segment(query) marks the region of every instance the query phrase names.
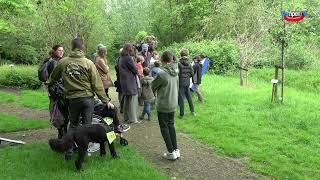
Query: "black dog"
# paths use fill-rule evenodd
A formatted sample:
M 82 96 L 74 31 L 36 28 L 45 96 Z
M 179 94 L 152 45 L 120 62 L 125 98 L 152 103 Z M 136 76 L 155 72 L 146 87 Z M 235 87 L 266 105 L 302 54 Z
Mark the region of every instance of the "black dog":
M 72 150 L 74 142 L 78 147 L 78 157 L 76 161 L 75 160 L 75 165 L 77 170 L 80 170 L 85 157 L 86 156 L 89 142 L 101 143 L 100 144 L 100 156 L 104 156 L 106 154 L 104 141 L 108 142 L 110 153 L 112 157 L 112 158 L 116 158 L 117 156 L 114 145 L 113 143 L 110 144 L 107 138 L 106 133 L 113 131 L 114 130 L 110 127 L 102 124 L 87 124 L 89 125 L 84 125 L 80 126 L 75 130 L 74 131 L 70 131 L 61 139 L 50 139 L 49 142 L 51 149 L 57 152 L 66 152 Z M 66 158 L 64 159 L 69 160 L 71 159 L 71 154 L 68 156 L 67 152 L 65 157 Z

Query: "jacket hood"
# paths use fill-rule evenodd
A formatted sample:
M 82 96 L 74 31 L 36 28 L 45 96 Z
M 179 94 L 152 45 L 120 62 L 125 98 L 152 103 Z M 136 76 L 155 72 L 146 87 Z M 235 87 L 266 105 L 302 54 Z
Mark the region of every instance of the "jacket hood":
M 69 56 L 69 57 L 76 58 L 81 58 L 85 57 L 84 54 L 84 52 L 82 50 L 76 49 L 73 51 L 72 51 L 70 55 Z
M 189 65 L 188 58 L 187 57 L 183 57 L 179 60 L 182 65 L 187 66 Z
M 167 65 L 163 66 L 163 70 L 172 76 L 177 76 L 179 71 L 178 68 L 178 64 L 176 63 L 172 63 L 170 64 L 165 64 Z

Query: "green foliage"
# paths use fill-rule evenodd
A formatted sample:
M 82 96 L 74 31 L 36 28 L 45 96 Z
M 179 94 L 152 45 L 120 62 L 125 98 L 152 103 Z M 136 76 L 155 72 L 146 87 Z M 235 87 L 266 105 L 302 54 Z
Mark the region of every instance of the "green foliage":
M 41 83 L 38 79 L 37 68 L 36 66 L 16 65 L 15 65 L 11 67 L 8 65 L 2 65 L 4 66 L 0 66 L 0 85 L 4 86 L 13 87 L 19 87 L 27 89 L 38 89 L 41 87 Z
M 81 173 L 75 171 L 74 162 L 78 153 L 74 153 L 72 160 L 67 162 L 63 159 L 63 155 L 52 151 L 49 147 L 47 142 L 42 142 L 40 143 L 29 144 L 22 146 L 14 146 L 0 149 L 0 157 L 2 165 L 0 172 L 2 176 L 2 179 L 56 179 L 68 179 L 73 180 L 86 179 L 90 180 L 97 179 L 152 179 L 156 180 L 167 179 L 164 175 L 159 172 L 139 154 L 134 149 L 131 145 L 124 147 L 120 147 L 118 142 L 115 143 L 117 152 L 120 158 L 112 159 L 108 153 L 105 157 L 100 157 L 98 152 L 89 157 L 87 157 L 83 165 L 83 169 Z
M 162 51 L 168 50 L 172 52 L 179 58 L 180 56 L 180 48 L 187 48 L 189 51 L 189 57 L 190 61 L 196 55 L 202 55 L 207 56 L 210 60 L 210 65 L 209 70 L 217 74 L 224 74 L 228 72 L 236 70 L 239 65 L 239 54 L 238 49 L 235 43 L 231 40 L 217 40 L 213 41 L 203 41 L 197 42 L 175 43 L 170 46 L 162 48 Z
M 135 37 L 135 42 L 142 42 L 148 35 L 148 33 L 144 31 L 139 31 L 137 35 Z
M 320 111 L 319 98 L 319 93 L 302 92 L 298 89 L 292 88 L 285 88 L 285 104 L 283 105 L 270 103 L 271 99 L 271 88 L 270 79 L 266 82 L 254 81 L 255 87 L 239 88 L 239 78 L 215 76 L 204 76 L 201 86 L 201 90 L 204 96 L 204 104 L 195 102 L 195 110 L 197 114 L 196 119 L 187 113 L 183 121 L 176 119 L 176 126 L 178 130 L 189 134 L 202 142 L 210 145 L 218 152 L 235 157 L 245 157 L 245 161 L 252 170 L 269 176 L 276 179 L 319 179 L 319 167 L 320 156 L 318 156 L 320 144 L 319 139 L 320 123 L 318 113 Z
M 37 129 L 42 128 L 49 127 L 49 122 L 45 120 L 41 120 L 25 119 L 20 119 L 12 115 L 6 114 L 4 113 L 0 113 L 0 131 L 1 133 L 6 132 L 20 131 L 22 130 Z

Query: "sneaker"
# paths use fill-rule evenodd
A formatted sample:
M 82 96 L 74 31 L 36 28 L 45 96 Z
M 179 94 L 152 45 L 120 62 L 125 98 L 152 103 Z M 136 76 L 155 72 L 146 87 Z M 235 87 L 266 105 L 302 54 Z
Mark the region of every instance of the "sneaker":
M 175 151 L 171 152 L 173 153 L 166 152 L 168 153 L 164 153 L 163 157 L 168 160 L 176 160 L 177 158 L 177 156 Z
M 177 149 L 173 151 L 176 153 L 177 158 L 180 158 L 180 151 L 181 150 Z
M 129 123 L 136 124 L 142 123 L 143 122 L 138 120 L 136 121 L 129 121 Z
M 191 112 L 192 115 L 195 116 L 196 116 L 196 113 L 195 112 Z
M 92 153 L 98 151 L 100 148 L 100 144 L 98 143 L 89 143 L 87 151 L 88 153 Z
M 117 130 L 120 132 L 124 132 L 128 131 L 131 127 L 129 125 L 125 124 L 120 124 L 119 126 L 118 124 Z

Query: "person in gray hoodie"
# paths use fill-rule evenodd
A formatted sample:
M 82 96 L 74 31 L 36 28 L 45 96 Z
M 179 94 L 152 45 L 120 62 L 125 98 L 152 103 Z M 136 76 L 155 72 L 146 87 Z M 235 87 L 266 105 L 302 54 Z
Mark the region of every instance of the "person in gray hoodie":
M 178 104 L 178 92 L 179 82 L 178 71 L 178 67 L 177 63 L 173 62 L 173 56 L 171 52 L 167 51 L 161 55 L 161 60 L 163 67 L 159 74 L 152 83 L 152 89 L 155 94 L 157 94 L 157 100 L 156 105 L 160 129 L 168 151 L 167 153 L 164 153 L 163 157 L 169 160 L 175 160 L 180 157 L 180 152 L 177 146 L 176 133 L 174 125 L 174 116 L 175 110 Z

